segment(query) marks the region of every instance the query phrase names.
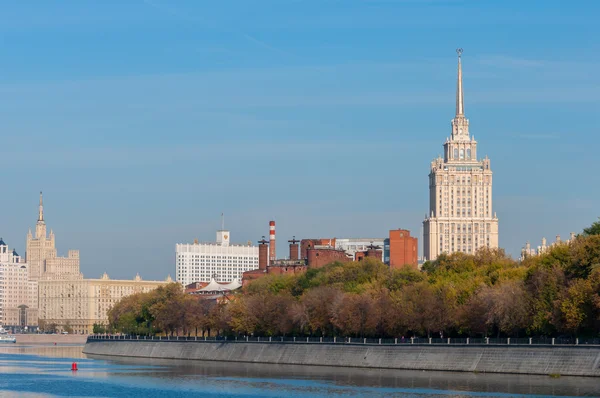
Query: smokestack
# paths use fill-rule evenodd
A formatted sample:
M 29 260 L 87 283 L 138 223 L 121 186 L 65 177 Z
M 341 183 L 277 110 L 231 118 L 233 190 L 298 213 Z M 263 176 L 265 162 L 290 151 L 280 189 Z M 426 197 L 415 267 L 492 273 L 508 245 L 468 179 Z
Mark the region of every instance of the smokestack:
M 261 270 L 265 270 L 267 269 L 268 259 L 268 251 L 269 253 L 268 243 L 263 235 L 262 240 L 258 241 L 259 245 L 259 269 Z
M 275 221 L 270 221 L 269 226 L 270 233 L 269 248 L 269 258 L 270 262 L 272 262 L 276 260 L 276 256 L 275 225 Z
M 293 239 L 288 241 L 290 243 L 289 248 L 290 252 L 289 255 L 289 259 L 292 260 L 298 260 L 299 258 L 299 247 L 298 243 L 301 241 L 295 239 L 294 235 Z

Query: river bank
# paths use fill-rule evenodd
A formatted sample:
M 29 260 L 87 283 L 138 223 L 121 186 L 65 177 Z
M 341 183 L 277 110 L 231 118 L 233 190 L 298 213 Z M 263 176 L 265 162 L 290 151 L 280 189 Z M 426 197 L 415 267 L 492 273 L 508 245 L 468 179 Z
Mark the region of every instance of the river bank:
M 524 374 L 600 377 L 600 346 L 572 346 L 568 347 L 548 346 L 426 345 L 329 344 L 321 343 L 280 343 L 205 341 L 180 341 L 102 340 L 88 339 L 83 352 L 87 354 L 107 356 L 208 361 L 241 362 L 253 363 L 391 369 Z
M 85 344 L 88 336 L 87 335 L 73 334 L 15 334 L 17 344 Z

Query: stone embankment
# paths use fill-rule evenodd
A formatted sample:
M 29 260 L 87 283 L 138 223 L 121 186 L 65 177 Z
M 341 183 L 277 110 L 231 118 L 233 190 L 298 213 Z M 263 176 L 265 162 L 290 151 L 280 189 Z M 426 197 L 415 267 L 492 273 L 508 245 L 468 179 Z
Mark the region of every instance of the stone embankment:
M 85 344 L 88 336 L 87 335 L 73 334 L 15 334 L 17 344 Z
M 456 371 L 470 372 L 584 376 L 600 377 L 600 346 L 540 346 L 444 345 L 401 345 L 298 343 L 229 342 L 221 341 L 186 341 L 98 340 L 89 338 L 84 348 L 84 353 L 93 355 L 210 361 L 217 361 L 345 367 L 379 368 L 411 370 Z

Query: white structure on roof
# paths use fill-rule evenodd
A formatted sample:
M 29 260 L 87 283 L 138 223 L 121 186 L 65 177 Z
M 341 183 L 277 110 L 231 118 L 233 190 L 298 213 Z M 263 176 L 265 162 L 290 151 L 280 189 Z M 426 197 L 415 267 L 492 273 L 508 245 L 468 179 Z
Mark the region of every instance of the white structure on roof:
M 258 269 L 258 247 L 250 244 L 240 245 L 230 244 L 230 232 L 224 229 L 217 231 L 216 242 L 212 243 L 200 243 L 196 242 L 192 244 L 176 244 L 176 280 L 186 286 L 195 282 L 208 282 L 213 279 L 223 282 L 231 282 L 235 280 L 241 280 L 243 272 Z
M 382 256 L 381 260 L 384 261 L 383 254 L 384 238 L 335 238 L 335 248 L 339 250 L 345 250 L 348 255 L 354 259 L 356 252 L 362 252 L 367 251 L 368 246 L 373 245 L 378 246 L 382 248 Z
M 218 283 L 213 277 L 208 285 L 202 288 L 198 289 L 199 292 L 225 292 L 235 290 L 243 286 L 236 278 L 232 282 L 226 283 Z

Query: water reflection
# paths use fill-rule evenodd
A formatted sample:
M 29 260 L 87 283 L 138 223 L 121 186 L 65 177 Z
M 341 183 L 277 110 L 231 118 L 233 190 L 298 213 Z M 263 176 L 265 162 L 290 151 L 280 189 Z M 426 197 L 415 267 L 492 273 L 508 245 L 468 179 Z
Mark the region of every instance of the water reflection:
M 132 358 L 118 358 L 88 355 L 88 357 L 121 364 L 143 364 L 157 366 L 151 370 L 145 370 L 143 374 L 163 378 L 182 378 L 199 375 L 233 379 L 242 378 L 250 380 L 291 379 L 317 380 L 347 386 L 404 389 L 459 391 L 494 393 L 569 396 L 600 396 L 600 382 L 597 378 L 577 377 L 562 377 L 558 379 L 536 375 L 516 375 L 482 374 L 459 372 L 435 372 L 373 369 L 261 364 L 187 361 Z M 129 372 L 130 376 L 136 372 Z
M 37 355 L 46 357 L 79 359 L 86 358 L 86 355 L 82 353 L 83 345 L 56 345 L 52 344 L 44 345 L 29 345 L 13 344 L 11 345 L 6 345 L 0 346 L 0 354 L 22 354 Z
M 291 397 L 317 396 L 426 397 L 453 396 L 512 396 L 600 396 L 600 381 L 595 378 L 563 377 L 555 380 L 545 376 L 534 376 L 389 370 L 303 366 L 189 361 L 107 357 L 82 354 L 82 346 L 45 346 L 12 345 L 0 347 L 0 398 L 14 395 L 33 397 L 64 396 L 143 397 L 179 396 L 188 398 L 193 396 L 244 397 L 282 396 Z M 75 360 L 79 365 L 79 371 L 73 372 L 69 369 Z

